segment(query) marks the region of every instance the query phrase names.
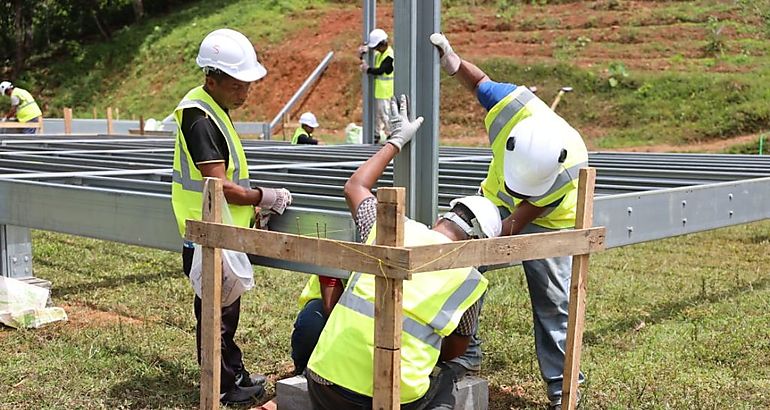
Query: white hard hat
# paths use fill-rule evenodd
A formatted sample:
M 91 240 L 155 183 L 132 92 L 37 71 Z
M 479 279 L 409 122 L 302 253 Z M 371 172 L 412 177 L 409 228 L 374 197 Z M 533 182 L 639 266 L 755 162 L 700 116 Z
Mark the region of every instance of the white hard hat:
M 488 199 L 482 196 L 476 195 L 454 199 L 450 203 L 451 209 L 458 203 L 466 206 L 473 214 L 473 218 L 469 224 L 451 211 L 446 213 L 442 218 L 448 219 L 456 223 L 465 230 L 470 237 L 487 238 L 491 238 L 500 236 L 502 229 L 501 216 L 498 207 Z
M 370 32 L 369 37 L 369 41 L 366 45 L 370 48 L 374 48 L 382 42 L 388 39 L 388 35 L 384 30 L 380 29 L 375 29 Z
M 211 67 L 217 69 L 238 80 L 246 82 L 252 82 L 260 79 L 266 75 L 266 69 L 259 63 L 252 43 L 242 33 L 229 29 L 218 29 L 208 34 L 201 43 L 196 62 L 201 68 Z
M 301 124 L 307 125 L 314 128 L 315 128 L 319 125 L 316 118 L 314 114 L 310 112 L 306 112 L 300 115 L 299 122 Z
M 12 83 L 8 81 L 3 81 L 1 82 L 0 83 L 0 95 L 5 95 L 5 93 L 9 88 L 13 87 Z
M 524 119 L 515 125 L 511 131 L 506 142 L 504 158 L 504 177 L 507 190 L 522 196 L 538 196 L 544 194 L 552 186 L 561 170 L 567 155 L 565 143 L 565 133 L 574 132 L 569 126 L 557 117 L 539 116 L 535 115 Z

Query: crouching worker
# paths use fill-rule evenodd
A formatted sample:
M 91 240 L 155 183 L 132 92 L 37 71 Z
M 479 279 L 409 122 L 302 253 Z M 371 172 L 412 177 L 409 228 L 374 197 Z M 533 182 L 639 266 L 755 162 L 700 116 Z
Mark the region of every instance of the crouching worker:
M 479 300 L 487 289 L 487 281 L 473 266 L 432 272 L 419 273 L 403 283 L 403 329 L 402 334 L 400 400 L 402 409 L 453 409 L 457 366 L 446 361 L 463 354 L 478 325 Z M 373 391 L 374 307 L 374 276 L 354 272 L 324 327 L 307 368 L 308 388 L 314 409 L 330 410 L 371 408 Z M 392 121 L 393 133 L 387 143 L 355 172 L 344 186 L 345 197 L 362 239 L 369 243 L 374 243 L 378 200 L 370 191 L 389 163 L 412 138 L 422 122 L 422 117 L 410 122 L 407 115 L 406 100 L 402 95 L 400 111 L 392 101 L 393 112 L 399 112 Z M 501 222 L 498 208 L 480 195 L 451 201 L 451 210 L 438 219 L 432 229 L 408 218 L 405 224 L 405 246 L 436 244 L 453 241 L 500 236 Z

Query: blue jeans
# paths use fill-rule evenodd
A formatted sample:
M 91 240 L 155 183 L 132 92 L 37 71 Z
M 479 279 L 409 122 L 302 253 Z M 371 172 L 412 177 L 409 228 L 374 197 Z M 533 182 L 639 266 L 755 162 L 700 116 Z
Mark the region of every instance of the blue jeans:
M 301 374 L 305 369 L 308 363 L 310 357 L 319 339 L 321 333 L 326 323 L 327 319 L 323 311 L 323 303 L 321 299 L 312 299 L 301 310 L 297 316 L 291 338 L 291 355 L 295 368 L 295 374 Z
M 38 128 L 25 128 L 21 130 L 22 135 L 23 134 L 35 134 L 38 132 Z M 37 117 L 31 120 L 27 122 L 29 123 L 39 123 L 41 119 L 41 117 Z

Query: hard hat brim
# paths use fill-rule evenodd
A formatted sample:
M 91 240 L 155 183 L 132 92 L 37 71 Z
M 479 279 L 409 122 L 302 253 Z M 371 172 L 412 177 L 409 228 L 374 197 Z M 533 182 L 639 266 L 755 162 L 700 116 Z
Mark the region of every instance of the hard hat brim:
M 256 67 L 248 70 L 241 71 L 236 74 L 231 76 L 236 79 L 245 82 L 253 82 L 258 80 L 262 78 L 267 74 L 267 70 L 261 64 L 257 63 Z
M 545 194 L 554 183 L 559 174 L 557 172 L 551 177 L 537 184 L 533 184 L 529 181 L 525 181 L 514 171 L 512 166 L 506 166 L 505 162 L 507 162 L 508 158 L 504 158 L 504 175 L 505 185 L 510 189 L 519 194 L 530 197 L 535 196 L 539 196 Z

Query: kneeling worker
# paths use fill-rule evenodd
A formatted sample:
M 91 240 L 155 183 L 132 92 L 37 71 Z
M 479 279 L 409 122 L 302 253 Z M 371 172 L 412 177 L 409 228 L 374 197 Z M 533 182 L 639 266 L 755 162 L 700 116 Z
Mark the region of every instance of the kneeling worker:
M 479 301 L 487 287 L 487 281 L 473 266 L 418 274 L 403 284 L 403 323 L 401 357 L 401 409 L 452 408 L 457 370 L 454 364 L 445 362 L 463 354 L 478 324 Z M 374 276 L 354 272 L 326 324 L 308 364 L 307 374 L 310 397 L 314 408 L 328 410 L 371 408 L 373 391 Z M 390 108 L 398 114 L 391 123 L 394 131 L 387 143 L 355 172 L 345 185 L 344 191 L 347 203 L 361 235 L 369 243 L 373 243 L 377 212 L 377 201 L 371 190 L 390 162 L 412 138 L 422 122 L 422 117 L 410 122 L 406 113 L 406 99 L 402 96 L 400 113 L 394 101 Z M 405 246 L 435 244 L 474 238 L 497 237 L 501 231 L 501 221 L 497 207 L 481 195 L 451 201 L 452 208 L 437 221 L 432 229 L 413 220 L 407 220 L 405 226 Z
M 314 114 L 310 112 L 305 112 L 300 117 L 299 122 L 300 126 L 296 129 L 291 141 L 291 144 L 301 144 L 318 145 L 320 140 L 313 138 L 312 134 L 315 128 L 319 126 L 318 122 Z

